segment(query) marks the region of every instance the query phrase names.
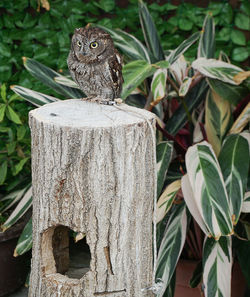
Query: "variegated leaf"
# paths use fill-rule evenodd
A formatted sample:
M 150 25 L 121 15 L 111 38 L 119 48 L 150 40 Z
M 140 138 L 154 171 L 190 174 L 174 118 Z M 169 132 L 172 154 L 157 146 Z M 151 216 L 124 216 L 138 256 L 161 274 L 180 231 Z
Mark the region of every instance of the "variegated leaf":
M 194 195 L 189 179 L 187 174 L 183 176 L 181 180 L 181 186 L 184 198 L 185 201 L 189 210 L 193 217 L 200 227 L 204 233 L 205 234 L 208 236 L 210 236 L 210 232 L 205 223 L 203 219 L 202 213 L 200 208 L 199 208 L 195 198 Z
M 84 96 L 83 92 L 79 89 L 73 88 L 59 84 L 55 81 L 55 77 L 61 76 L 61 74 L 60 74 L 48 67 L 36 61 L 36 60 L 24 57 L 23 60 L 25 68 L 31 73 L 31 75 L 43 82 L 46 85 L 50 87 L 60 94 L 64 95 L 68 98 L 81 98 Z
M 162 190 L 165 180 L 168 168 L 172 159 L 173 151 L 173 145 L 172 141 L 164 141 L 160 143 L 159 143 L 156 148 L 157 168 L 157 196 L 158 198 Z
M 68 78 L 64 76 L 56 76 L 54 79 L 56 82 L 65 86 L 67 86 L 73 88 L 79 89 L 79 87 L 73 80 Z
M 203 280 L 205 291 L 205 297 L 231 297 L 231 281 L 232 257 L 232 241 L 231 237 L 221 237 L 219 241 L 216 241 L 210 237 L 205 240 L 203 251 Z
M 197 120 L 193 118 L 194 129 L 193 134 L 193 143 L 197 143 L 202 141 L 204 138 L 201 128 L 200 123 L 202 123 L 202 119 L 204 114 L 205 109 L 203 106 L 202 108 L 199 112 L 199 114 Z
M 213 237 L 217 240 L 219 239 L 221 235 L 227 235 L 231 234 L 233 230 L 232 217 L 232 211 L 230 208 L 228 196 L 221 171 L 216 157 L 211 145 L 204 141 L 203 142 L 192 146 L 188 150 L 185 157 L 186 163 L 187 173 L 198 209 L 208 229 Z
M 205 127 L 209 143 L 211 144 L 217 156 L 218 156 L 221 148 L 222 142 L 225 136 L 228 131 L 231 120 L 231 107 L 229 102 L 223 99 L 217 94 L 213 91 L 209 90 L 207 94 L 206 100 L 205 115 Z
M 248 213 L 250 213 L 250 191 L 249 191 L 247 192 L 246 192 L 244 196 L 244 200 L 242 206 L 241 212 Z
M 185 40 L 174 50 L 171 53 L 167 58 L 167 59 L 171 65 L 172 64 L 182 55 L 188 50 L 188 48 L 198 40 L 200 36 L 200 32 L 195 32 L 197 33 L 192 34 L 189 38 Z
M 151 63 L 151 60 L 148 51 L 144 45 L 136 38 L 132 35 L 124 31 L 117 29 L 111 29 L 104 26 L 98 25 L 94 25 L 101 28 L 110 34 L 116 46 L 127 56 L 133 60 L 144 60 L 148 62 L 149 63 Z
M 184 97 L 187 93 L 189 90 L 190 86 L 192 82 L 192 78 L 190 77 L 185 77 L 183 80 L 181 85 L 179 89 L 179 95 L 180 97 Z
M 158 102 L 165 97 L 166 93 L 166 84 L 167 74 L 168 70 L 165 68 L 161 68 L 157 70 L 156 71 L 154 74 L 151 85 L 151 90 L 153 94 L 153 99 Z
M 234 81 L 234 76 L 243 71 L 242 69 L 234 65 L 217 60 L 213 59 L 199 58 L 192 63 L 192 67 L 207 77 L 216 79 L 232 84 L 236 85 L 240 84 Z
M 234 81 L 238 84 L 239 84 L 243 81 L 250 77 L 250 71 L 244 71 L 239 73 L 234 77 Z
M 247 105 L 238 117 L 236 121 L 234 123 L 229 132 L 231 134 L 236 133 L 240 133 L 244 128 L 250 121 L 250 103 L 247 104 Z
M 54 97 L 38 92 L 16 85 L 12 86 L 11 87 L 11 88 L 15 93 L 19 95 L 27 101 L 38 107 L 42 106 L 42 105 L 60 100 L 60 99 Z
M 207 81 L 203 80 L 202 81 L 191 89 L 185 97 L 185 103 L 186 107 L 190 113 L 204 100 L 206 92 L 208 87 L 206 82 Z M 177 134 L 180 129 L 184 126 L 187 121 L 187 114 L 186 110 L 183 106 L 183 104 L 180 104 L 179 106 L 172 116 L 167 122 L 165 128 L 170 134 L 175 135 Z
M 157 212 L 157 223 L 161 221 L 169 211 L 176 196 L 181 187 L 181 180 L 176 180 L 167 186 L 163 192 L 158 200 L 157 205 L 157 209 L 156 214 Z
M 25 188 L 11 192 L 7 195 L 1 198 L 0 201 L 3 202 L 4 202 L 2 207 L 0 209 L 0 213 L 2 213 L 6 211 L 21 199 L 25 193 L 27 191 L 28 187 L 25 187 Z
M 224 82 L 217 79 L 208 78 L 206 79 L 211 89 L 216 93 L 223 99 L 228 101 L 232 104 L 236 106 L 249 92 L 248 88 L 243 84 L 239 85 L 234 85 L 227 83 Z
M 30 187 L 24 195 L 21 200 L 16 207 L 7 220 L 3 225 L 2 228 L 4 231 L 9 228 L 21 218 L 27 211 L 31 206 L 32 204 L 32 187 Z
M 188 66 L 187 61 L 186 61 L 184 56 L 182 55 L 180 55 L 178 59 L 172 64 L 170 66 L 170 68 L 169 68 L 172 75 L 175 79 L 180 86 L 182 82 L 184 77 L 186 76 L 186 74 Z
M 26 225 L 23 230 L 23 231 L 18 240 L 18 242 L 14 252 L 14 257 L 16 257 L 25 253 L 31 249 L 32 245 L 32 218 L 31 218 Z
M 156 279 L 161 279 L 163 283 L 161 290 L 157 296 L 158 297 L 163 297 L 165 290 L 168 285 L 175 270 L 175 268 L 179 258 L 185 242 L 187 229 L 187 211 L 186 207 L 184 203 L 183 204 L 178 205 L 170 217 L 166 229 L 164 236 L 162 240 L 158 254 L 157 263 L 156 275 Z
M 235 225 L 238 222 L 246 189 L 247 183 L 249 165 L 250 157 L 250 152 L 248 142 L 244 137 L 238 134 L 234 134 L 227 136 L 224 142 L 220 153 L 218 158 L 221 169 L 226 186 L 227 191 L 232 210 L 233 210 L 233 221 Z
M 212 58 L 214 57 L 215 47 L 215 27 L 213 19 L 212 14 L 208 14 L 205 19 L 204 21 L 202 30 L 199 42 L 198 51 L 198 57 Z
M 165 59 L 164 52 L 162 48 L 160 40 L 153 19 L 148 10 L 146 5 L 144 4 L 142 0 L 138 1 L 139 14 L 140 22 L 144 37 L 147 47 L 152 54 L 154 58 L 154 62 L 156 61 L 160 61 Z
M 122 90 L 121 98 L 125 99 L 133 90 L 141 84 L 144 80 L 145 79 L 150 76 L 153 75 L 156 70 L 157 69 L 144 60 L 137 60 L 127 64 L 123 67 L 123 71 L 124 82 Z

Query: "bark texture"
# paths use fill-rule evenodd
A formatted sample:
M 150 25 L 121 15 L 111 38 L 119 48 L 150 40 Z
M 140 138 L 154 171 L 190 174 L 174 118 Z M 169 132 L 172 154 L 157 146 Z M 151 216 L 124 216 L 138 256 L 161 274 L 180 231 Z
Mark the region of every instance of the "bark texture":
M 118 108 L 73 99 L 49 104 L 41 107 L 30 112 L 30 123 L 32 139 L 33 220 L 33 249 L 31 279 L 29 297 L 93 297 L 97 296 L 118 297 L 136 297 L 153 296 L 149 291 L 141 292 L 141 289 L 152 285 L 152 219 L 154 190 L 156 186 L 154 177 L 155 167 L 155 150 L 152 130 L 149 123 L 154 127 L 155 121 L 153 114 L 143 110 L 123 105 Z M 63 274 L 67 270 L 68 260 L 67 228 L 77 232 L 85 233 L 91 255 L 90 270 L 80 279 L 70 278 Z

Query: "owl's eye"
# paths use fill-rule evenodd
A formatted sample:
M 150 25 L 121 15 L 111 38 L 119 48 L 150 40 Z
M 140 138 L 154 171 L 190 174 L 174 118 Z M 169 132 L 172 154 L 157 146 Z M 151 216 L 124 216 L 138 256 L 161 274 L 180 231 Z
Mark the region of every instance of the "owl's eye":
M 79 41 L 77 41 L 77 44 L 80 48 L 82 45 L 83 44 Z
M 90 47 L 93 49 L 98 47 L 98 43 L 95 41 L 90 43 Z

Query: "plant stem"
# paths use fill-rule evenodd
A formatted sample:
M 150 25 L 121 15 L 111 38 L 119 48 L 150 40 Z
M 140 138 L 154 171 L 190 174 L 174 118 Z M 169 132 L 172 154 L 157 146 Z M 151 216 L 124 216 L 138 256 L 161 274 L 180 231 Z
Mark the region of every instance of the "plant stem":
M 173 141 L 176 147 L 176 150 L 182 152 L 180 153 L 185 154 L 187 149 L 173 136 L 170 134 L 157 123 L 156 124 L 157 129 L 161 131 L 166 138 Z

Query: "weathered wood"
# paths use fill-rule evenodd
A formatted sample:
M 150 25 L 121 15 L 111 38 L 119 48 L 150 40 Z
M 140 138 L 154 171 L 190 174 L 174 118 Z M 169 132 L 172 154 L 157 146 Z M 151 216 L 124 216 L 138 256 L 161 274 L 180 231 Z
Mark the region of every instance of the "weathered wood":
M 33 249 L 31 279 L 29 297 L 81 297 L 105 296 L 110 297 L 132 297 L 153 296 L 149 291 L 141 292 L 142 288 L 152 285 L 152 218 L 154 190 L 156 186 L 154 177 L 155 165 L 154 156 L 155 150 L 150 122 L 154 128 L 155 122 L 153 114 L 143 110 L 123 105 L 120 110 L 113 106 L 107 106 L 74 99 L 48 104 L 30 112 L 30 123 L 32 139 L 33 222 Z M 80 279 L 74 279 L 62 274 L 67 270 L 68 258 L 67 227 L 76 232 L 85 233 L 91 254 L 90 270 Z

